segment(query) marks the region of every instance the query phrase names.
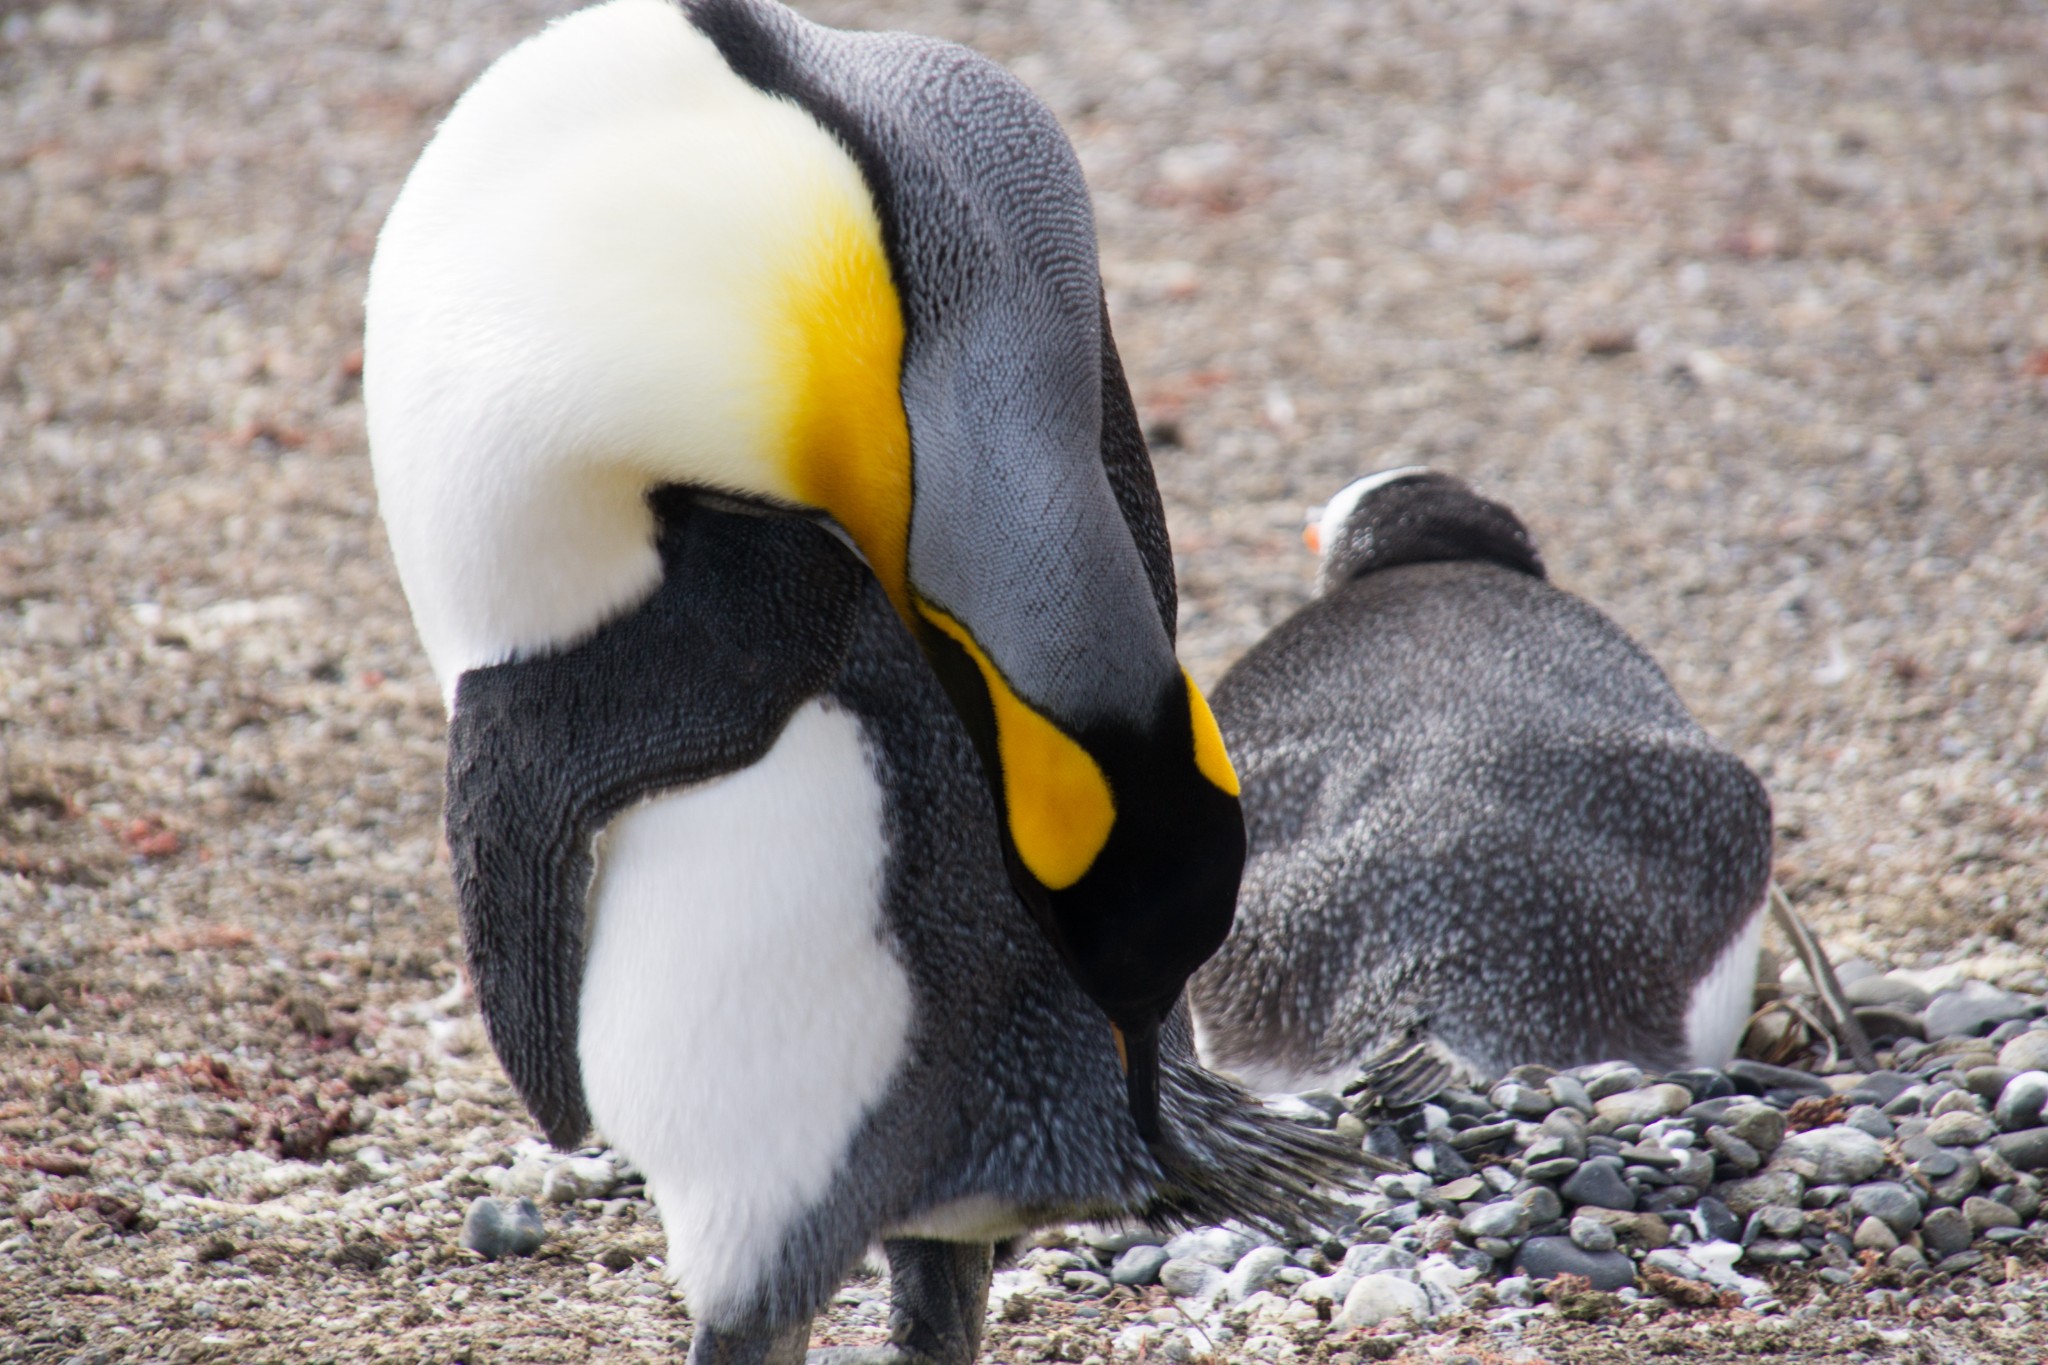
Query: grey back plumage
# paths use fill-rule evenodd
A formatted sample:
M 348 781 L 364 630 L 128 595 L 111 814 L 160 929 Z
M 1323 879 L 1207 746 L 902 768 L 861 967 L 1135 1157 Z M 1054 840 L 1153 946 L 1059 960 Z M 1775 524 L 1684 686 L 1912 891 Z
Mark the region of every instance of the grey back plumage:
M 1367 495 L 1325 563 L 1324 591 L 1252 649 L 1215 689 L 1214 707 L 1242 777 L 1251 850 L 1233 934 L 1190 991 L 1211 1061 L 1248 1075 L 1327 1073 L 1431 1043 L 1473 1079 L 1525 1062 L 1567 1065 L 1622 1055 L 1665 1066 L 1683 1063 L 1691 992 L 1760 906 L 1772 852 L 1768 796 L 1754 774 L 1697 726 L 1651 658 L 1594 607 L 1547 584 L 1533 543 L 1514 514 L 1440 474 L 1399 480 Z

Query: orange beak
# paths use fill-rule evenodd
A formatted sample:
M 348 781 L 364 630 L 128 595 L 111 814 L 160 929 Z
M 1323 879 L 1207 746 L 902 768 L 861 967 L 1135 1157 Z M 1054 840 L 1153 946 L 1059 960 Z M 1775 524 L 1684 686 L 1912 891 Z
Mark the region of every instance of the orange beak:
M 1316 524 L 1312 523 L 1304 527 L 1302 534 L 1303 543 L 1312 553 L 1320 554 L 1322 550 L 1320 527 Z

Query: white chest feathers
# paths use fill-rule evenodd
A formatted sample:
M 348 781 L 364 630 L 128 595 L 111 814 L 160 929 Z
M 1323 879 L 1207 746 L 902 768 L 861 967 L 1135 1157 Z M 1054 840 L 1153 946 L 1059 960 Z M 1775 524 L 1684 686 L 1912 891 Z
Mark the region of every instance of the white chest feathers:
M 668 1233 L 670 1270 L 699 1319 L 716 1319 L 753 1285 L 792 1220 L 829 1188 L 856 1127 L 887 1086 L 904 1052 L 911 1012 L 909 983 L 885 936 L 881 905 L 885 857 L 884 804 L 855 717 L 829 702 L 813 701 L 796 712 L 772 750 L 754 766 L 713 782 L 652 799 L 615 820 L 600 842 L 580 1018 L 580 1053 L 587 1095 L 598 1129 L 644 1172 Z

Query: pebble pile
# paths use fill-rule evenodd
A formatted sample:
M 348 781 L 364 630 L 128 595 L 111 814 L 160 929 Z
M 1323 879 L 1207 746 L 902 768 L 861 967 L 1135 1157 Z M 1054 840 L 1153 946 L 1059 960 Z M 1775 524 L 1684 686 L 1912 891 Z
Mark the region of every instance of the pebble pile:
M 1930 997 L 1902 981 L 1876 977 L 1851 995 L 1892 1018 L 1870 1020 L 1903 1035 L 1880 1051 L 1881 1070 L 1826 1075 L 1751 1061 L 1654 1077 L 1619 1061 L 1571 1069 L 1518 1068 L 1484 1095 L 1456 1090 L 1388 1118 L 1354 1115 L 1336 1096 L 1306 1095 L 1279 1102 L 1304 1121 L 1357 1136 L 1364 1150 L 1412 1169 L 1377 1177 L 1349 1222 L 1316 1245 L 1278 1246 L 1242 1227 L 1196 1229 L 1160 1245 L 1145 1233 L 1076 1228 L 1043 1236 L 994 1287 L 999 1316 L 1013 1298 L 1101 1298 L 1115 1285 L 1164 1287 L 1176 1302 L 1118 1336 L 1118 1350 L 1177 1359 L 1224 1346 L 1255 1358 L 1288 1355 L 1302 1327 L 1400 1329 L 1475 1311 L 1510 1330 L 1548 1299 L 1597 1313 L 1654 1295 L 1688 1306 L 1782 1312 L 1763 1270 L 1802 1265 L 1829 1285 L 1864 1294 L 1872 1311 L 1903 1307 L 1930 1280 L 1980 1268 L 1992 1257 L 2048 1243 L 2041 1193 L 2048 1168 L 2048 1028 L 2041 1000 L 1972 982 Z M 2008 1302 L 2008 1319 L 2029 1310 Z

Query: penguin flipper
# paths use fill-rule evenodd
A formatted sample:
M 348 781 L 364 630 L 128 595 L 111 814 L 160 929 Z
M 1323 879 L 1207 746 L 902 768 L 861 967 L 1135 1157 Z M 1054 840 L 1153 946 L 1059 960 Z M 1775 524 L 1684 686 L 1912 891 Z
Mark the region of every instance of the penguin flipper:
M 613 817 L 649 794 L 733 773 L 764 756 L 795 709 L 825 688 L 845 656 L 866 571 L 828 532 L 803 520 L 715 511 L 671 490 L 655 496 L 664 579 L 651 598 L 567 651 L 466 671 L 458 681 L 449 731 L 446 824 L 469 972 L 492 1045 L 528 1108 L 557 1147 L 574 1147 L 590 1126 L 578 1052 L 587 896 L 595 867 L 594 841 Z

